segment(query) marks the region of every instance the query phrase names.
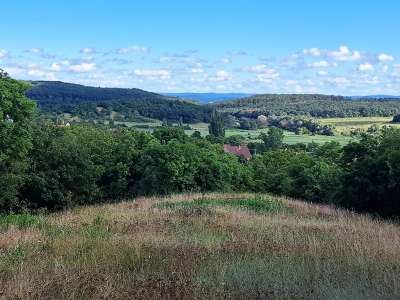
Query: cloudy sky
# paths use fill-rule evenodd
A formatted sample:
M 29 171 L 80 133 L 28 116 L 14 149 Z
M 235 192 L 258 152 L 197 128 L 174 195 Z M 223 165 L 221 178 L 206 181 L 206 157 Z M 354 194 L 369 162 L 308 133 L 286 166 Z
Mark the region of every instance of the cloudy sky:
M 0 22 L 0 66 L 15 78 L 34 80 L 58 80 L 96 86 L 121 87 L 134 87 L 157 92 L 239 92 L 262 93 L 319 93 L 353 95 L 380 94 L 391 94 L 400 95 L 400 1 L 345 0 L 291 0 L 270 1 L 264 0 L 166 0 L 128 1 L 118 0 L 68 1 L 21 0 L 2 2 Z

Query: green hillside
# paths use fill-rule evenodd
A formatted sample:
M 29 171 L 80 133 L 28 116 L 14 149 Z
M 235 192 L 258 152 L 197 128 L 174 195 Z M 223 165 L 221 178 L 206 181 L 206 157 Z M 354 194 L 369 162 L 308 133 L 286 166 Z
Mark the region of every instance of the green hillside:
M 341 96 L 314 94 L 264 94 L 240 99 L 212 104 L 211 106 L 221 111 L 232 113 L 238 116 L 256 117 L 261 114 L 270 115 L 308 115 L 314 117 L 350 117 L 387 116 L 393 116 L 400 113 L 400 101 L 395 99 L 360 99 L 354 100 Z
M 36 81 L 31 83 L 33 87 L 27 92 L 27 96 L 31 99 L 37 101 L 41 112 L 45 114 L 54 115 L 68 114 L 86 120 L 94 120 L 98 119 L 103 120 L 129 121 L 136 120 L 138 115 L 161 120 L 177 121 L 181 120 L 186 123 L 207 121 L 211 108 L 198 105 L 172 97 L 168 97 L 138 89 L 109 88 L 91 87 L 75 84 L 52 81 Z

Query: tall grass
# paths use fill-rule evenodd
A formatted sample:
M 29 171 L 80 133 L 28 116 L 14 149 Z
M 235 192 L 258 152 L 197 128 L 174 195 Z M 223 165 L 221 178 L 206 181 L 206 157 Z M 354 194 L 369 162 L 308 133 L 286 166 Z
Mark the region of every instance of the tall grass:
M 174 299 L 255 299 L 400 299 L 400 226 L 329 207 L 269 196 L 256 196 L 249 194 L 209 194 L 204 197 L 200 195 L 179 195 L 163 198 L 141 198 L 131 202 L 82 208 L 71 211 L 44 216 L 18 215 L 0 217 L 0 297 L 26 299 L 49 298 Z

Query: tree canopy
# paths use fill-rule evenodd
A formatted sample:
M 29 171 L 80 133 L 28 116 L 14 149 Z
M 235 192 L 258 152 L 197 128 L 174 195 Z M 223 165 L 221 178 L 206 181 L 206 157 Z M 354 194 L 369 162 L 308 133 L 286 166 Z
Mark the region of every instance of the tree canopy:
M 25 97 L 25 93 L 29 86 L 28 84 L 9 78 L 5 72 L 0 71 L 0 166 L 0 209 L 10 208 L 17 205 L 17 193 L 24 180 L 24 171 L 27 163 L 26 156 L 31 148 L 31 121 L 33 116 L 35 105 Z

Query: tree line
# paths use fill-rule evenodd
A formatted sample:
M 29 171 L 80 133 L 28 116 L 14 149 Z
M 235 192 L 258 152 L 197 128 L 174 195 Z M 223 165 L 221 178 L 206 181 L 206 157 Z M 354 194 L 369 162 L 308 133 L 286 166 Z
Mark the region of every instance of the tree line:
M 325 117 L 358 117 L 381 116 L 392 116 L 400 113 L 400 101 L 396 99 L 352 99 L 340 96 L 313 94 L 267 94 L 263 95 L 258 95 L 240 99 L 212 104 L 211 106 L 222 112 L 232 113 L 237 117 L 244 117 L 256 119 L 260 115 L 273 116 L 271 115 L 283 116 L 287 115 L 298 116 Z
M 313 202 L 334 204 L 359 211 L 386 216 L 400 216 L 400 130 L 387 128 L 363 134 L 360 139 L 343 147 L 333 142 L 322 145 L 311 144 L 285 145 L 282 141 L 282 130 L 273 127 L 260 138 L 261 142 L 253 145 L 258 150 L 249 162 L 242 161 L 239 157 L 223 152 L 223 143 L 227 142 L 224 136 L 223 117 L 214 111 L 210 125 L 210 135 L 205 138 L 195 132 L 192 136 L 187 136 L 181 127 L 158 127 L 152 134 L 128 129 L 112 129 L 105 127 L 85 125 L 76 125 L 69 127 L 61 127 L 46 121 L 33 123 L 34 104 L 24 97 L 27 85 L 1 74 L 0 82 L 0 212 L 24 210 L 58 210 L 80 205 L 97 203 L 105 201 L 118 201 L 140 195 L 165 194 L 188 192 L 237 191 L 265 192 L 294 197 Z

